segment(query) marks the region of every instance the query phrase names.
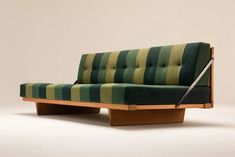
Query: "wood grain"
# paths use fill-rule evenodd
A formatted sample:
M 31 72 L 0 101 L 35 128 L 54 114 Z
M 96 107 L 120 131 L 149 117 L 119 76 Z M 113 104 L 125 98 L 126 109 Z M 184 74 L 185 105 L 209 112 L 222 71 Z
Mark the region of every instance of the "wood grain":
M 185 109 L 173 109 L 175 110 L 170 109 L 166 109 L 150 110 L 145 110 L 129 111 L 117 110 L 109 109 L 109 115 L 110 123 L 112 126 L 129 125 L 149 124 L 171 123 L 183 123 L 184 119 Z
M 39 103 L 55 104 L 59 105 L 78 106 L 86 107 L 99 108 L 103 108 L 119 110 L 125 110 L 129 111 L 138 110 L 143 110 L 162 109 L 176 109 L 175 106 L 175 104 L 163 105 L 159 104 L 147 105 L 137 105 L 131 104 L 133 105 L 123 104 L 107 104 L 103 103 L 87 102 L 79 102 L 73 101 L 57 100 L 41 99 L 35 98 L 23 98 L 24 101 L 27 101 Z M 179 109 L 190 108 L 210 108 L 211 104 L 209 103 L 205 103 L 207 104 L 181 104 L 179 108 Z
M 85 114 L 98 113 L 100 112 L 100 108 L 96 108 L 82 107 L 75 106 L 59 105 L 54 104 L 40 103 L 36 103 L 36 108 L 38 116 L 39 115 L 51 115 L 68 114 Z

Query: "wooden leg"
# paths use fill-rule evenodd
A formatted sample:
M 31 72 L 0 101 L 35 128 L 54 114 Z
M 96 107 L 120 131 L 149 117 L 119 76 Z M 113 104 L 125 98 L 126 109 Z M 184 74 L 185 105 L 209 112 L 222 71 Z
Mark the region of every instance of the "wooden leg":
M 87 114 L 98 113 L 100 112 L 100 108 L 81 107 L 75 106 L 56 105 L 56 104 L 39 103 L 36 103 L 37 114 L 40 115 L 50 115 L 67 114 Z
M 133 125 L 146 124 L 173 123 L 183 123 L 184 119 L 184 117 L 185 109 L 166 109 L 146 110 L 141 110 L 131 111 L 117 110 L 109 109 L 109 115 L 110 123 L 112 126 L 125 125 Z

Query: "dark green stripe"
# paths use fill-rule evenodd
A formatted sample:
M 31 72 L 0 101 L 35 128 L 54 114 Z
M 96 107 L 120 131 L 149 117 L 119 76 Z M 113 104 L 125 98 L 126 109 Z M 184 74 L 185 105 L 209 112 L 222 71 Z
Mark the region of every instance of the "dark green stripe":
M 35 98 L 40 98 L 39 93 L 39 87 L 43 84 L 41 83 L 36 83 L 32 85 L 32 97 Z
M 122 83 L 123 81 L 123 77 L 126 66 L 126 58 L 129 51 L 130 50 L 124 50 L 126 51 L 121 51 L 119 54 L 116 65 L 116 70 L 114 78 L 114 82 L 117 83 Z
M 98 75 L 100 68 L 99 70 L 100 64 L 100 62 L 102 58 L 103 54 L 104 53 L 97 53 L 94 58 L 93 63 L 92 61 L 92 66 L 91 79 L 91 83 L 98 83 Z
M 196 66 L 194 78 L 195 80 L 196 78 L 206 65 L 209 61 L 211 57 L 210 56 L 210 45 L 206 43 L 200 43 L 199 53 L 198 56 Z M 197 86 L 207 86 L 209 85 L 210 75 L 210 70 L 209 68 L 197 84 Z
M 104 53 L 102 56 L 99 67 L 98 79 L 98 83 L 105 83 L 105 79 L 107 67 L 108 62 L 110 54 L 111 53 Z
M 156 72 L 156 68 L 158 63 L 158 59 L 160 51 L 160 47 L 153 47 L 151 48 L 150 49 L 147 57 L 146 66 L 146 67 L 144 75 L 144 84 L 154 84 L 154 77 Z
M 46 89 L 47 85 L 51 84 L 49 83 L 45 83 L 39 86 L 39 98 L 43 98 L 46 99 Z
M 90 85 L 87 84 L 86 83 L 84 87 L 83 84 L 80 88 L 80 100 L 83 101 L 90 101 Z
M 146 86 L 129 86 L 125 88 L 126 94 L 125 93 L 126 99 L 126 104 L 134 104 L 138 105 L 138 104 L 142 105 L 161 104 L 176 104 L 188 88 L 188 86 L 175 86 L 167 85 L 150 86 L 152 85 Z M 186 98 L 182 103 L 186 104 L 199 103 L 209 103 L 210 101 L 210 88 L 206 87 L 195 87 Z
M 194 80 L 194 75 L 196 62 L 198 54 L 199 46 L 199 44 L 197 43 L 189 43 L 191 44 L 187 44 L 184 50 L 183 58 L 182 60 L 182 64 L 179 77 L 179 84 L 182 85 L 191 85 Z
M 65 85 L 62 90 L 63 96 L 63 100 L 71 100 L 71 89 L 73 85 Z
M 126 60 L 126 64 L 127 66 L 123 76 L 123 82 L 127 83 L 131 83 L 133 82 L 133 78 L 134 72 L 136 68 L 136 60 L 138 52 L 138 49 L 134 49 L 136 50 L 130 50 L 127 55 Z
M 22 97 L 26 97 L 26 84 L 21 84 L 20 87 L 20 96 Z
M 81 58 L 79 66 L 78 75 L 77 80 L 78 78 L 78 83 L 82 83 L 84 70 L 85 70 L 85 62 L 88 55 L 89 54 L 83 54 Z
M 165 47 L 161 47 L 158 59 L 158 62 L 156 70 L 155 79 L 155 84 L 164 85 L 166 81 L 167 70 L 169 61 L 169 57 L 171 52 L 172 46 L 163 46 Z
M 90 101 L 93 102 L 100 102 L 100 90 L 101 84 L 93 84 L 95 85 L 90 86 Z
M 55 99 L 58 100 L 63 100 L 63 87 L 66 85 L 64 84 L 60 84 L 58 85 L 54 88 L 55 92 Z
M 119 84 L 112 86 L 112 103 L 121 104 L 125 104 L 125 84 Z

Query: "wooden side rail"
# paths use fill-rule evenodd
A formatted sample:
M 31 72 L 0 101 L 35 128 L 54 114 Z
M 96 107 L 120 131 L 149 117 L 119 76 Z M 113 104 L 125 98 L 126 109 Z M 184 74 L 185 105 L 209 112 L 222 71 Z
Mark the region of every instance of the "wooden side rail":
M 215 60 L 214 53 L 214 47 L 211 47 L 210 49 L 211 55 L 211 59 L 213 59 L 214 60 L 211 66 L 210 75 L 211 76 L 210 79 L 210 90 L 211 98 L 210 96 L 211 100 L 211 108 L 215 107 L 214 106 L 214 64 Z
M 175 104 L 163 105 L 136 105 L 118 104 L 107 104 L 103 103 L 87 102 L 77 102 L 73 101 L 57 100 L 42 99 L 34 98 L 23 98 L 24 101 L 28 101 L 38 103 L 62 105 L 71 106 L 89 107 L 94 108 L 104 108 L 118 110 L 134 111 L 137 110 L 143 110 L 162 109 L 176 109 L 175 106 Z M 212 108 L 211 104 L 209 103 L 205 104 L 181 104 L 179 108 L 179 109 L 192 108 Z

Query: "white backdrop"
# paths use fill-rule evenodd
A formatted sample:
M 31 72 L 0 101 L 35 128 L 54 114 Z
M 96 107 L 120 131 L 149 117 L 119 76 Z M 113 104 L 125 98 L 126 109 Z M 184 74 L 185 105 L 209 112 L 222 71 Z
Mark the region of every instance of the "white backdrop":
M 95 52 L 126 49 L 190 42 L 201 41 L 208 42 L 215 47 L 215 100 L 217 104 L 233 104 L 235 101 L 234 93 L 235 83 L 234 62 L 235 26 L 235 1 L 231 0 L 199 0 L 195 1 L 187 0 L 179 0 L 175 1 L 163 0 L 54 0 L 0 0 L 0 69 L 1 91 L 0 98 L 2 107 L 7 102 L 12 102 L 9 104 L 15 104 L 20 101 L 19 94 L 19 87 L 20 83 L 31 82 L 51 82 L 72 83 L 76 78 L 81 53 L 88 52 Z

